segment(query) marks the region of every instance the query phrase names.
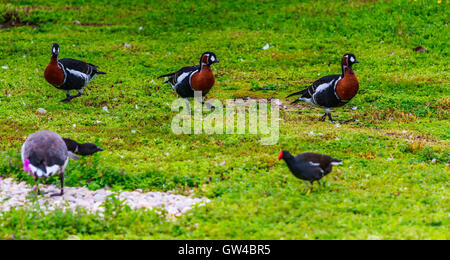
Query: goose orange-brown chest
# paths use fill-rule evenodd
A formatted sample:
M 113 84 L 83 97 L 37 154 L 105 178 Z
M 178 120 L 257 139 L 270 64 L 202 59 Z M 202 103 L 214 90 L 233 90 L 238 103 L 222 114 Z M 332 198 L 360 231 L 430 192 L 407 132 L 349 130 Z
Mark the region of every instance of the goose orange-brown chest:
M 359 89 L 359 83 L 354 72 L 351 67 L 347 66 L 346 66 L 344 70 L 344 75 L 342 79 L 337 83 L 336 89 L 336 93 L 339 98 L 340 99 L 344 101 L 348 101 L 352 99 L 357 93 Z M 343 64 L 347 64 L 347 60 L 343 60 Z M 344 59 L 348 59 L 345 56 Z
M 44 75 L 45 79 L 52 85 L 56 87 L 63 85 L 65 79 L 65 75 L 63 69 L 58 66 L 58 62 L 57 58 L 52 57 L 50 62 L 46 68 Z
M 215 82 L 215 79 L 212 70 L 209 65 L 204 65 L 200 71 L 200 72 L 196 73 L 192 76 L 191 83 L 191 87 L 196 91 L 202 91 L 203 96 L 204 96 L 210 91 L 213 86 Z

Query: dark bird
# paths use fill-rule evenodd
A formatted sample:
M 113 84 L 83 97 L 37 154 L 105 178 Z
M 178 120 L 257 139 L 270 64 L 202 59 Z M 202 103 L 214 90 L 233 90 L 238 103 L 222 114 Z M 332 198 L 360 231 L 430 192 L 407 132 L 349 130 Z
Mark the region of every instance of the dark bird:
M 103 149 L 94 144 L 90 143 L 85 143 L 81 144 L 75 141 L 68 138 L 63 138 L 68 150 L 69 151 L 75 154 L 83 156 L 91 155 L 97 152 L 102 151 L 103 151 Z
M 28 172 L 35 178 L 36 183 L 39 178 L 47 178 L 59 173 L 60 183 L 61 181 L 60 193 L 53 194 L 50 196 L 62 196 L 64 193 L 64 172 L 70 158 L 76 160 L 80 159 L 68 151 L 67 147 L 63 139 L 57 134 L 48 130 L 43 130 L 30 135 L 22 146 L 22 159 L 24 171 Z M 38 186 L 38 193 L 40 193 Z
M 301 97 L 291 103 L 294 104 L 300 101 L 304 101 L 313 106 L 323 108 L 326 113 L 322 116 L 321 121 L 324 121 L 327 115 L 332 124 L 334 122 L 331 116 L 331 108 L 344 106 L 346 104 L 356 95 L 359 89 L 359 84 L 351 65 L 358 63 L 358 61 L 353 54 L 345 54 L 342 59 L 342 74 L 330 75 L 321 78 L 305 89 L 299 92 L 294 93 L 288 96 L 288 98 L 292 96 L 301 95 Z
M 61 102 L 68 102 L 77 97 L 81 96 L 83 92 L 83 88 L 87 85 L 99 74 L 107 74 L 98 70 L 97 71 L 97 66 L 78 60 L 67 58 L 58 60 L 59 49 L 59 45 L 55 43 L 52 48 L 52 53 L 51 60 L 46 69 L 44 74 L 46 81 L 55 87 L 66 92 L 66 98 Z M 79 92 L 74 96 L 70 96 L 70 90 L 76 90 Z
M 170 83 L 175 92 L 180 96 L 186 100 L 188 106 L 189 108 L 189 102 L 188 98 L 194 98 L 194 91 L 201 91 L 202 95 L 202 102 L 213 86 L 215 82 L 215 79 L 212 70 L 210 66 L 215 63 L 218 63 L 219 61 L 214 53 L 210 52 L 206 52 L 202 54 L 200 61 L 200 65 L 188 67 L 184 67 L 176 72 L 163 75 L 157 78 L 167 77 L 165 83 Z
M 329 174 L 332 170 L 332 166 L 342 164 L 342 161 L 329 156 L 315 153 L 303 153 L 294 157 L 290 153 L 289 151 L 282 151 L 279 155 L 279 160 L 284 159 L 293 175 L 300 179 L 310 182 L 310 191 L 312 190 L 314 181 L 317 181 L 320 186 L 320 181 L 325 175 Z

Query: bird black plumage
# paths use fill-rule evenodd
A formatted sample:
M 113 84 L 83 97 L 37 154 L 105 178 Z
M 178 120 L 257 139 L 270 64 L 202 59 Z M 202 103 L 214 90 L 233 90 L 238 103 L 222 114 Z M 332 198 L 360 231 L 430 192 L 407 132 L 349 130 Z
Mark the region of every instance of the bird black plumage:
M 69 151 L 75 154 L 83 156 L 91 155 L 98 152 L 103 151 L 103 149 L 94 144 L 90 143 L 81 143 L 81 144 L 71 139 L 67 138 L 63 138 L 63 139 L 66 144 L 68 151 Z
M 316 153 L 303 153 L 296 156 L 292 156 L 289 151 L 282 151 L 279 156 L 279 160 L 283 159 L 286 163 L 293 175 L 300 179 L 310 182 L 310 190 L 312 190 L 314 180 L 320 183 L 321 179 L 332 171 L 332 166 L 335 165 L 342 164 L 342 161 L 329 156 Z

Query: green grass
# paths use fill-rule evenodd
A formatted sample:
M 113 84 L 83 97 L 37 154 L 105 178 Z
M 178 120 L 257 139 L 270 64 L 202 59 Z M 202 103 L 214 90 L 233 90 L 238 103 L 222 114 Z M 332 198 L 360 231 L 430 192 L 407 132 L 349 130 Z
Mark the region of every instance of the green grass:
M 71 186 L 87 186 L 92 189 L 108 186 L 114 189 L 173 190 L 182 193 L 192 188 L 198 196 L 208 196 L 212 202 L 174 221 L 149 211 L 133 211 L 116 201 L 112 205 L 107 218 L 82 212 L 56 212 L 46 215 L 39 211 L 17 209 L 0 216 L 0 238 L 64 239 L 75 236 L 84 239 L 349 239 L 450 239 L 449 167 L 450 112 L 448 1 L 283 1 L 202 1 L 198 3 L 179 1 L 68 1 L 14 0 L 0 3 L 0 24 L 21 26 L 0 29 L 0 66 L 9 66 L 0 70 L 0 176 L 33 182 L 21 169 L 19 150 L 25 137 L 37 130 L 49 129 L 82 142 L 93 142 L 106 149 L 103 153 L 68 164 L 66 185 Z M 317 121 L 323 112 L 305 105 L 300 108 L 288 106 L 280 112 L 280 139 L 278 145 L 262 146 L 257 135 L 173 135 L 170 122 L 177 112 L 171 112 L 170 105 L 177 97 L 170 88 L 155 77 L 185 66 L 196 64 L 204 51 L 214 51 L 221 62 L 213 67 L 217 81 L 209 97 L 222 100 L 241 97 L 280 98 L 286 104 L 285 97 L 324 75 L 339 73 L 341 56 L 347 52 L 354 53 L 360 62 L 354 68 L 360 83 L 360 92 L 346 107 L 336 110 L 335 117 L 339 120 L 358 119 L 340 126 Z M 42 76 L 50 58 L 51 46 L 55 41 L 61 46 L 60 56 L 80 59 L 97 65 L 109 74 L 97 77 L 86 89 L 84 95 L 68 104 L 59 103 L 65 94 L 50 86 Z M 283 149 L 296 153 L 312 151 L 328 154 L 345 161 L 325 179 L 325 186 L 306 196 L 304 184 L 290 174 L 285 164 L 277 161 L 278 152 Z M 423 45 L 428 52 L 417 53 L 412 50 Z M 47 109 L 47 115 L 37 114 L 37 108 Z M 261 49 L 267 42 L 271 47 L 267 50 Z M 109 114 L 101 109 L 108 105 Z

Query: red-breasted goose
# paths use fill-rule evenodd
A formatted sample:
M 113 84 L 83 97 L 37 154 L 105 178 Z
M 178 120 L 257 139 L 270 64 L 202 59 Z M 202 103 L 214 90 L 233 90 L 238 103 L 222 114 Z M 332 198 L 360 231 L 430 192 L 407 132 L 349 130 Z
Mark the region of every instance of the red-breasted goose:
M 325 113 L 320 120 L 324 121 L 327 115 L 331 122 L 334 122 L 331 116 L 331 108 L 344 106 L 346 104 L 356 95 L 359 89 L 359 83 L 353 70 L 352 65 L 359 62 L 353 54 L 345 54 L 342 59 L 341 68 L 342 66 L 342 74 L 331 75 L 323 77 L 316 81 L 310 86 L 303 90 L 292 94 L 287 97 L 298 95 L 303 95 L 292 103 L 294 104 L 300 101 L 304 101 L 313 106 L 319 107 L 324 109 Z
M 66 98 L 61 102 L 68 102 L 77 97 L 81 96 L 84 87 L 90 83 L 98 74 L 107 74 L 96 69 L 99 68 L 92 64 L 77 60 L 68 58 L 58 60 L 59 50 L 59 45 L 55 43 L 52 47 L 52 54 L 50 62 L 46 68 L 44 74 L 46 81 L 55 87 L 66 92 Z M 70 96 L 70 90 L 76 90 L 79 92 L 74 96 Z
M 201 55 L 200 61 L 200 65 L 188 67 L 184 67 L 176 72 L 163 75 L 157 78 L 167 77 L 165 83 L 170 83 L 175 92 L 189 103 L 188 98 L 194 97 L 194 91 L 201 91 L 203 100 L 215 83 L 215 79 L 212 70 L 210 66 L 215 63 L 218 63 L 219 61 L 214 53 L 210 52 L 206 52 Z

